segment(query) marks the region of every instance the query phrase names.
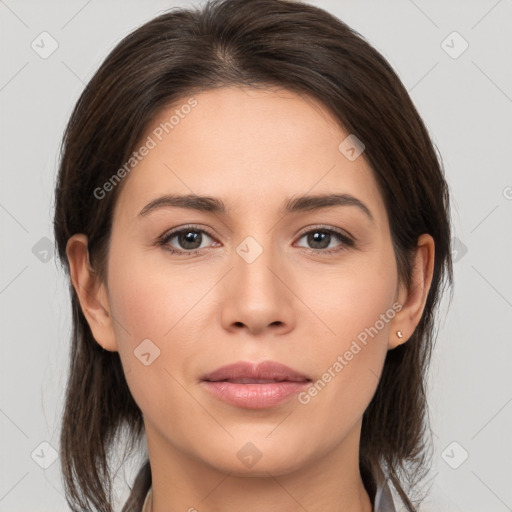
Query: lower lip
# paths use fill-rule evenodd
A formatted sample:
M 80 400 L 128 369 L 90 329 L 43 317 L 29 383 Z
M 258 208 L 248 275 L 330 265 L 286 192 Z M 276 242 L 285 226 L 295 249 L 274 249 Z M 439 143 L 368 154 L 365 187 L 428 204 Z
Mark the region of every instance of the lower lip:
M 210 382 L 212 381 L 203 381 L 202 383 L 208 391 L 220 399 L 238 407 L 250 409 L 262 409 L 274 406 L 297 394 L 305 388 L 310 381 L 300 382 L 285 381 L 272 383 L 248 384 L 232 383 L 224 381 Z

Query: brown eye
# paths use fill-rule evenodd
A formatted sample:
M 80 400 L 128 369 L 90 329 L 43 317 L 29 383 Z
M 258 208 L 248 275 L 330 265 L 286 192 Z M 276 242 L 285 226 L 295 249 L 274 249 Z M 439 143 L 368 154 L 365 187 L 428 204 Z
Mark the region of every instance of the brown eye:
M 195 231 L 188 230 L 184 231 L 180 231 L 170 239 L 176 238 L 179 246 L 184 249 L 195 249 L 200 248 L 203 237 L 201 232 Z
M 158 244 L 173 253 L 192 254 L 212 245 L 208 243 L 208 239 L 213 240 L 213 237 L 204 230 L 193 227 L 187 227 L 175 230 L 174 230 L 166 234 L 159 240 Z
M 332 238 L 332 234 L 326 231 L 313 231 L 306 234 L 308 244 L 314 249 L 325 249 L 329 247 Z
M 301 239 L 306 238 L 306 244 L 305 248 L 315 251 L 323 252 L 327 253 L 340 251 L 345 249 L 354 245 L 354 241 L 346 235 L 330 228 L 315 228 L 302 234 Z M 302 244 L 298 246 L 304 247 Z

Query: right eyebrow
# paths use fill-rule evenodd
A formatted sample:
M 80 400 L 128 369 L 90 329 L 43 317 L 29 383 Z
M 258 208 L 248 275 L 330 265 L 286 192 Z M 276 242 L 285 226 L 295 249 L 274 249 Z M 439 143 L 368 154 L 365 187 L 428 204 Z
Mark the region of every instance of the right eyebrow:
M 139 212 L 138 216 L 144 216 L 157 209 L 168 207 L 177 207 L 217 213 L 225 213 L 226 209 L 224 203 L 220 200 L 212 197 L 204 196 L 200 196 L 193 194 L 187 195 L 164 195 L 153 200 L 149 203 Z

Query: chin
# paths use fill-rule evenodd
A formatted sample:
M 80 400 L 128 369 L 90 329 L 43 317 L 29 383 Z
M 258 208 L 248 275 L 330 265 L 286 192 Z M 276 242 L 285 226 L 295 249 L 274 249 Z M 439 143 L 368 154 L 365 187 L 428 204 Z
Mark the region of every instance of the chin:
M 236 447 L 223 449 L 221 453 L 215 453 L 203 460 L 218 471 L 238 477 L 263 477 L 283 475 L 297 471 L 307 464 L 303 443 L 296 446 L 289 446 L 284 449 L 282 445 L 278 446 L 267 440 L 262 439 L 261 442 L 235 442 Z

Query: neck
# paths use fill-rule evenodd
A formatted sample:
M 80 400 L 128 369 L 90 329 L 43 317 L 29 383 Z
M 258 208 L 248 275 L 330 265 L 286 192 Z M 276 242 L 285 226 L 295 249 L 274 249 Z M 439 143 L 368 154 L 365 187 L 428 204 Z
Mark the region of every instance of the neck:
M 267 512 L 270 508 L 276 512 L 294 512 L 306 510 L 310 512 L 336 512 L 349 510 L 353 512 L 372 512 L 372 505 L 359 471 L 359 443 L 360 425 L 332 450 L 298 467 L 266 469 L 250 474 L 240 475 L 230 468 L 217 468 L 180 450 L 161 437 L 148 423 L 146 429 L 152 478 L 152 494 L 147 512 L 171 512 L 178 511 L 201 512 L 236 512 L 243 510 L 250 512 Z

